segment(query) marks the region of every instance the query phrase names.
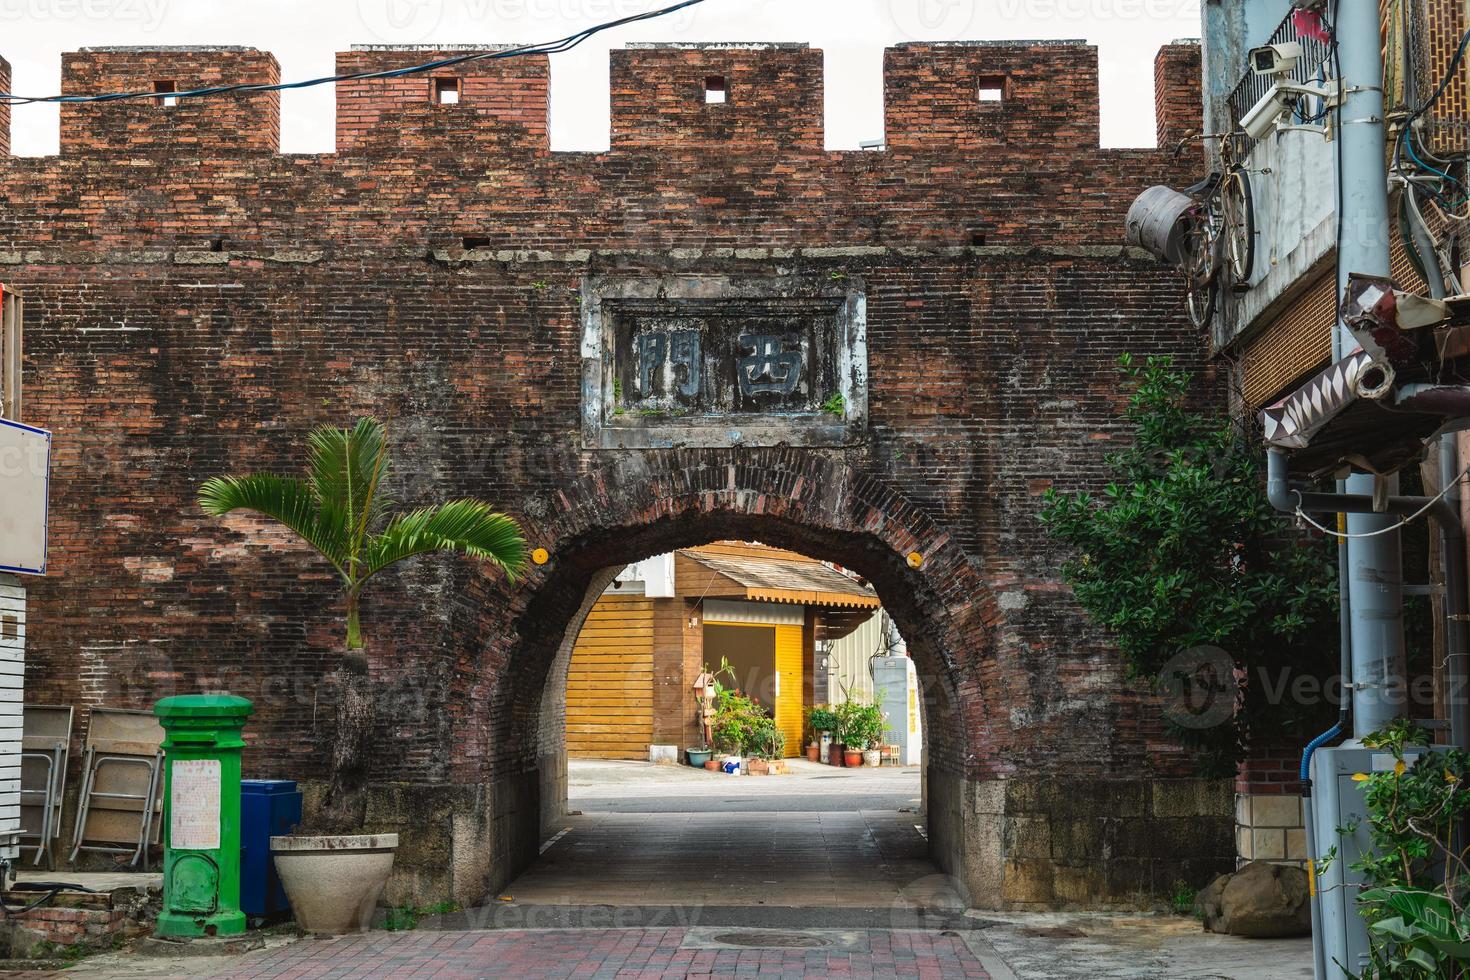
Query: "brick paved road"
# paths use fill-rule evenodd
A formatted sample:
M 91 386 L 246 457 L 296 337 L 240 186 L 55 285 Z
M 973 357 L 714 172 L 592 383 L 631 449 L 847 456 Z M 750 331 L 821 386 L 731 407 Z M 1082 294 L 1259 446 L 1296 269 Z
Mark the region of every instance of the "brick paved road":
M 371 934 L 328 940 L 307 940 L 249 957 L 216 976 L 244 980 L 331 978 L 431 978 L 437 980 L 502 977 L 537 978 L 829 977 L 876 978 L 984 978 L 988 976 L 958 935 L 913 931 L 866 930 L 836 934 L 810 932 L 803 935 L 826 937 L 834 947 L 810 949 L 711 949 L 713 936 L 742 931 L 669 929 L 570 930 Z

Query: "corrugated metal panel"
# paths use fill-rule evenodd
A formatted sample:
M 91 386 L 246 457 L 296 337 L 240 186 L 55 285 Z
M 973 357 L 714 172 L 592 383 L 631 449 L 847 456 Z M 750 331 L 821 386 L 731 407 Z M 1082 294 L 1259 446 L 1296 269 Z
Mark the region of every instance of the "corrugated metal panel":
M 883 617 L 880 613 L 874 615 L 846 636 L 828 644 L 828 692 L 824 700 L 834 704 L 842 699 L 845 689 L 855 698 L 871 699 L 875 693 L 868 662 L 885 649 L 886 639 L 884 635 Z
M 802 754 L 803 702 L 803 676 L 802 653 L 803 625 L 779 625 L 775 629 L 775 665 L 779 678 L 779 692 L 776 698 L 775 721 L 785 737 L 785 757 L 795 757 Z
M 703 604 L 703 616 L 707 623 L 725 623 L 771 625 L 802 625 L 804 621 L 804 606 L 781 603 L 734 600 L 704 599 Z
M 646 760 L 653 733 L 653 599 L 604 595 L 598 599 L 578 636 L 571 657 L 567 682 L 566 747 L 570 757 Z

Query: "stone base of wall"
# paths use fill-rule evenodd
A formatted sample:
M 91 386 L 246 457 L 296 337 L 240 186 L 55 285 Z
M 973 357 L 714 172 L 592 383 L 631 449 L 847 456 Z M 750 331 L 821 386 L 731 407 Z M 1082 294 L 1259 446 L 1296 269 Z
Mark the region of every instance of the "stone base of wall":
M 971 907 L 994 909 L 1149 907 L 1176 891 L 1180 882 L 1197 888 L 1235 866 L 1230 781 L 1184 780 L 1013 779 L 979 782 L 935 769 L 928 774 L 930 850 L 940 868 L 956 878 Z
M 1307 858 L 1302 799 L 1297 795 L 1236 793 L 1236 845 L 1238 862 L 1242 864 L 1257 860 L 1285 863 L 1303 864 Z
M 1198 888 L 1237 865 L 1230 781 L 1179 780 L 1012 779 L 980 782 L 935 769 L 926 778 L 930 851 L 940 870 L 954 877 L 970 905 L 981 908 L 1150 907 L 1185 884 Z M 394 905 L 424 905 L 450 899 L 468 907 L 498 893 L 537 858 L 540 842 L 565 812 L 565 769 L 559 756 L 547 756 L 542 770 L 481 786 L 385 784 L 370 790 L 366 831 L 399 833 L 400 845 L 384 902 Z M 308 793 L 308 817 L 322 787 L 313 784 Z
M 496 894 L 529 866 L 539 852 L 541 815 L 539 775 L 534 771 L 487 784 L 468 785 L 391 783 L 374 785 L 368 790 L 364 833 L 398 833 L 399 841 L 392 875 L 381 901 L 390 906 L 422 906 L 449 900 L 464 906 L 475 905 Z M 326 788 L 324 782 L 303 783 L 306 822 L 310 821 Z

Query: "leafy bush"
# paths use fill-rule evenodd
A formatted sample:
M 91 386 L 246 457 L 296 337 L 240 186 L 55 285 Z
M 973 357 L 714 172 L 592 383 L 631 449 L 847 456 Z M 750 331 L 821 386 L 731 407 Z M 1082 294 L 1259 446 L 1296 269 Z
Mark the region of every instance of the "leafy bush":
M 712 731 L 715 743 L 722 751 L 760 758 L 778 758 L 784 749 L 785 738 L 773 719 L 763 707 L 737 689 L 720 686 L 717 690 Z
M 827 707 L 818 706 L 809 709 L 807 718 L 809 730 L 815 741 L 818 734 L 823 732 L 834 733 L 839 730 L 839 722 L 835 713 Z
M 1265 499 L 1260 439 L 1227 419 L 1189 410 L 1190 375 L 1175 369 L 1169 357 L 1150 357 L 1140 366 L 1126 354 L 1118 360 L 1123 380 L 1134 388 L 1124 414 L 1134 434 L 1132 447 L 1106 457 L 1111 480 L 1099 493 L 1046 491 L 1039 517 L 1049 535 L 1075 549 L 1061 573 L 1092 620 L 1110 632 L 1131 676 L 1156 684 L 1169 679 L 1175 656 L 1204 647 L 1223 649 L 1236 670 L 1218 678 L 1218 696 L 1234 702 L 1214 725 L 1186 716 L 1169 718 L 1178 739 L 1195 750 L 1205 774 L 1229 776 L 1253 730 L 1304 741 L 1331 722 L 1332 705 L 1298 705 L 1293 698 L 1275 704 L 1259 693 L 1282 666 L 1321 679 L 1335 673 L 1338 641 L 1335 547 L 1327 541 L 1296 536 Z
M 1363 740 L 1366 747 L 1388 751 L 1396 761 L 1392 769 L 1355 775 L 1364 785 L 1370 850 L 1352 865 L 1370 887 L 1358 895 L 1359 911 L 1368 923 L 1373 958 L 1363 980 L 1398 978 L 1470 978 L 1470 871 L 1455 832 L 1470 811 L 1470 753 L 1458 750 L 1420 753 L 1411 766 L 1405 758 L 1406 747 L 1429 744 L 1428 733 L 1409 722 L 1400 722 Z M 1338 830 L 1347 836 L 1358 832 L 1360 821 Z M 1324 863 L 1338 859 L 1333 847 Z
M 833 710 L 838 724 L 837 737 L 850 749 L 862 750 L 880 744 L 883 730 L 884 717 L 877 704 L 864 704 L 848 698 Z

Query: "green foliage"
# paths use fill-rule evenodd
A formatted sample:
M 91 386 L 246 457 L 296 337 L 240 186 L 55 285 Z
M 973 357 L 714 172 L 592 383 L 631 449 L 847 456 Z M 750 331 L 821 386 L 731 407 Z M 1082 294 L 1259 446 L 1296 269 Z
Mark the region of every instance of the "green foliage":
M 884 720 L 884 716 L 877 704 L 867 704 L 847 698 L 833 710 L 838 723 L 837 737 L 847 748 L 859 750 L 875 747 L 881 743 Z
M 353 650 L 362 648 L 358 611 L 360 592 L 373 576 L 403 559 L 438 551 L 456 551 L 499 567 L 514 580 L 525 566 L 525 542 L 518 523 L 480 501 L 463 499 L 392 516 L 394 502 L 384 483 L 390 469 L 386 431 L 377 419 L 363 418 L 351 429 L 320 426 L 309 436 L 310 458 L 306 479 L 264 474 L 210 479 L 199 489 L 199 502 L 207 513 L 219 517 L 237 510 L 252 511 L 277 520 L 299 536 L 338 571 L 347 600 L 347 648 Z
M 715 745 L 722 751 L 749 757 L 768 759 L 779 758 L 784 750 L 785 738 L 773 719 L 762 706 L 736 689 L 717 684 L 712 733 Z M 714 676 L 731 676 L 727 661 Z
M 1169 901 L 1170 908 L 1176 915 L 1185 916 L 1191 916 L 1196 914 L 1197 890 L 1182 880 L 1176 880 L 1173 893 Z
M 384 929 L 388 931 L 411 931 L 417 928 L 421 918 L 449 914 L 460 910 L 459 904 L 451 901 L 443 901 L 426 906 L 420 907 L 407 906 L 390 907 L 385 914 Z
M 1261 445 L 1228 420 L 1191 411 L 1188 399 L 1191 376 L 1175 369 L 1169 357 L 1150 357 L 1141 365 L 1125 354 L 1118 359 L 1122 378 L 1133 389 L 1124 414 L 1133 432 L 1133 445 L 1105 459 L 1111 480 L 1099 493 L 1046 491 L 1039 517 L 1049 535 L 1075 550 L 1061 572 L 1088 616 L 1111 633 L 1131 675 L 1155 683 L 1168 679 L 1167 664 L 1180 653 L 1203 647 L 1222 648 L 1247 680 L 1238 691 L 1223 691 L 1240 702 L 1224 725 L 1174 727 L 1181 741 L 1195 750 L 1205 773 L 1229 775 L 1251 731 L 1259 727 L 1275 736 L 1314 733 L 1327 706 L 1301 707 L 1292 702 L 1273 704 L 1260 695 L 1260 667 L 1273 677 L 1283 666 L 1316 677 L 1330 676 L 1336 665 L 1336 566 L 1333 547 L 1324 540 L 1304 540 L 1291 533 L 1264 497 Z
M 1470 867 L 1465 863 L 1465 842 L 1457 842 L 1456 829 L 1470 812 L 1470 753 L 1458 750 L 1419 753 L 1411 765 L 1405 757 L 1405 748 L 1429 744 L 1428 732 L 1405 720 L 1363 740 L 1367 747 L 1388 752 L 1396 762 L 1392 768 L 1353 776 L 1364 785 L 1369 849 L 1353 866 L 1369 887 L 1358 895 L 1359 912 L 1368 921 L 1373 960 L 1363 980 L 1398 978 L 1470 978 Z M 1362 826 L 1356 821 L 1338 832 L 1352 835 Z
M 844 415 L 845 411 L 845 399 L 842 393 L 838 392 L 831 395 L 822 405 L 822 411 L 825 413 L 840 416 Z
M 821 732 L 834 733 L 839 730 L 839 722 L 835 712 L 824 706 L 816 706 L 808 709 L 807 718 L 808 729 L 812 734 L 814 741 Z

